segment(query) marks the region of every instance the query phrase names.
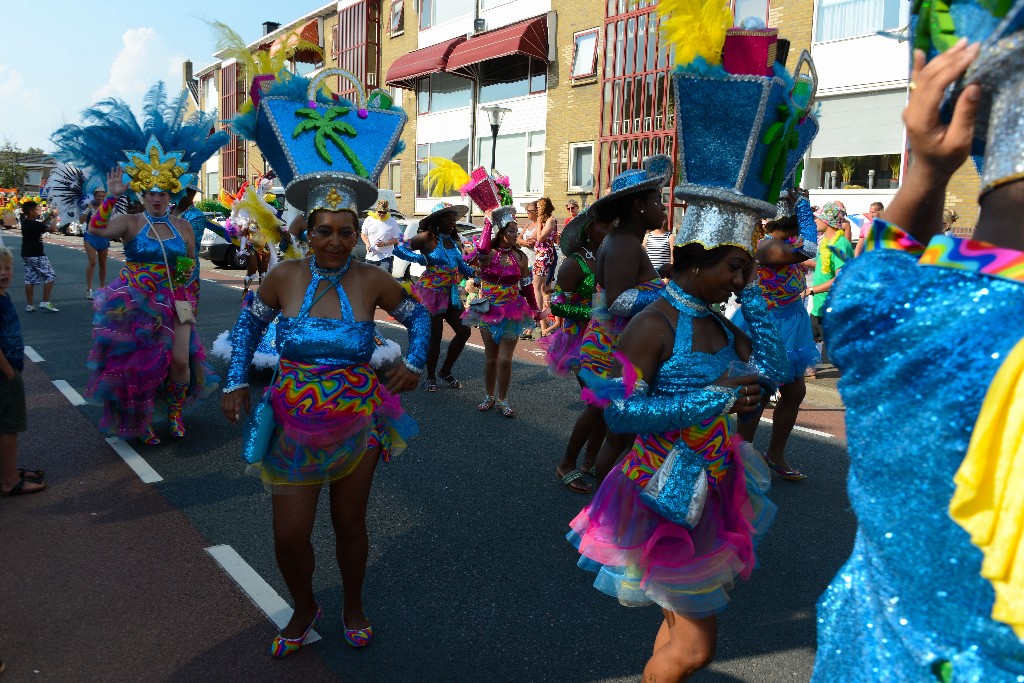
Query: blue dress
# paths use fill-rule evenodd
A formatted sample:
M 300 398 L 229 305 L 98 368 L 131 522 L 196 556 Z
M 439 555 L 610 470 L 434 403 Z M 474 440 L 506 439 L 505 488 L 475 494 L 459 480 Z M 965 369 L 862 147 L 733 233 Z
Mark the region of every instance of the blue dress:
M 813 683 L 888 681 L 921 683 L 945 680 L 985 683 L 1024 682 L 1024 647 L 1009 627 L 990 618 L 995 593 L 980 573 L 982 554 L 948 514 L 957 469 L 963 460 L 989 384 L 1009 351 L 1024 338 L 1024 288 L 1019 267 L 1015 275 L 1001 268 L 1013 253 L 1020 263 L 1024 255 L 982 243 L 938 235 L 925 248 L 894 226 L 876 220 L 865 254 L 845 266 L 833 287 L 824 318 L 826 341 L 843 376 L 838 386 L 845 403 L 850 456 L 849 497 L 859 523 L 853 552 L 818 603 L 818 648 Z

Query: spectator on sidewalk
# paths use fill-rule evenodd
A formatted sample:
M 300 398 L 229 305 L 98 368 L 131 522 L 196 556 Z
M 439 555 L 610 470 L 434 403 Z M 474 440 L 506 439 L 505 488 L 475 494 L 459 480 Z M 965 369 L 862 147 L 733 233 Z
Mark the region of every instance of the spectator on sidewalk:
M 815 262 L 807 261 L 805 264 L 814 266 L 812 285 L 804 291 L 803 297 L 813 297 L 811 320 L 815 343 L 819 345 L 819 349 L 823 361 L 828 362 L 827 354 L 823 346 L 822 320 L 824 313 L 827 294 L 831 287 L 839 270 L 853 258 L 853 247 L 842 231 L 844 213 L 835 203 L 830 202 L 825 204 L 815 216 L 819 236 L 818 241 L 818 254 Z
M 642 243 L 652 264 L 658 272 L 659 276 L 666 280 L 671 276 L 672 266 L 672 247 L 671 243 L 672 235 L 668 228 L 668 220 L 666 215 L 665 221 L 662 225 L 655 229 L 646 233 Z
M 959 217 L 956 211 L 947 208 L 943 210 L 943 221 L 942 232 L 945 236 L 950 237 L 954 236 L 953 225 L 958 221 Z
M 34 300 L 34 286 L 43 283 L 43 296 L 39 308 L 52 312 L 59 312 L 58 308 L 49 303 L 56 275 L 44 251 L 43 242 L 44 233 L 54 233 L 56 229 L 39 220 L 41 209 L 37 203 L 31 200 L 25 202 L 22 206 L 23 213 L 21 221 L 22 243 L 21 252 L 25 273 L 26 312 L 35 311 Z
M 854 254 L 855 257 L 861 254 L 866 244 L 866 240 L 874 220 L 878 218 L 885 208 L 883 202 L 873 202 L 868 211 L 858 216 L 852 216 L 848 219 L 859 227 L 859 235 Z
M 24 386 L 21 375 L 24 365 L 24 346 L 20 323 L 7 290 L 13 275 L 13 253 L 5 247 L 0 247 L 0 496 L 5 497 L 38 492 L 46 488 L 43 471 L 20 470 L 17 466 L 17 433 L 27 431 L 27 415 Z
M 366 249 L 366 262 L 384 269 L 388 273 L 392 273 L 394 247 L 401 241 L 403 231 L 389 210 L 389 202 L 385 200 L 379 200 L 376 206 L 376 211 L 370 211 L 362 224 L 361 237 Z

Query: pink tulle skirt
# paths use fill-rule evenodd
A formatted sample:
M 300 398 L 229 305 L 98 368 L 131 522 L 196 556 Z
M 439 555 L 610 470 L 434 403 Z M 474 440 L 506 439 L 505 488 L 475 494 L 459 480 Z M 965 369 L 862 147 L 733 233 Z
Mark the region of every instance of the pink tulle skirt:
M 413 295 L 427 310 L 431 316 L 437 315 L 445 312 L 451 305 L 451 286 L 440 288 L 424 287 L 417 281 L 412 286 Z
M 558 329 L 550 335 L 539 340 L 538 344 L 544 349 L 546 362 L 551 373 L 560 376 L 566 376 L 579 370 L 580 366 L 580 354 L 584 330 L 580 329 L 574 333 L 563 328 Z
M 164 279 L 163 266 L 156 267 L 146 264 L 128 263 L 114 283 L 96 293 L 94 304 L 93 346 L 87 362 L 91 372 L 85 393 L 86 398 L 103 403 L 104 411 L 99 425 L 105 432 L 127 438 L 142 436 L 152 423 L 156 401 L 166 398 L 161 390 L 166 382 L 174 339 L 174 318 L 173 297 Z M 185 406 L 205 395 L 218 380 L 206 360 L 206 355 L 193 324 L 190 328 L 190 377 Z M 192 300 L 184 288 L 186 299 Z
M 734 439 L 729 469 L 716 484 L 710 480 L 703 515 L 691 531 L 655 513 L 641 500 L 639 487 L 617 466 L 605 480 L 592 501 L 572 522 L 567 538 L 581 552 L 579 567 L 597 573 L 594 586 L 627 606 L 658 605 L 675 613 L 696 619 L 720 612 L 726 607 L 736 577 L 747 579 L 756 565 L 755 542 L 774 520 L 775 506 L 763 495 L 770 483 L 769 473 L 757 454 L 740 439 Z

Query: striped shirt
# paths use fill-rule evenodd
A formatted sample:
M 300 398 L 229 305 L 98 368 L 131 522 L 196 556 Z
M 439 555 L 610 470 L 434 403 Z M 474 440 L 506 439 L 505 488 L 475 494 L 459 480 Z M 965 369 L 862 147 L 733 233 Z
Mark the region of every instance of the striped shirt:
M 650 260 L 655 269 L 659 269 L 664 265 L 669 263 L 671 259 L 671 233 L 666 233 L 659 235 L 653 232 L 648 232 L 646 238 L 646 250 Z

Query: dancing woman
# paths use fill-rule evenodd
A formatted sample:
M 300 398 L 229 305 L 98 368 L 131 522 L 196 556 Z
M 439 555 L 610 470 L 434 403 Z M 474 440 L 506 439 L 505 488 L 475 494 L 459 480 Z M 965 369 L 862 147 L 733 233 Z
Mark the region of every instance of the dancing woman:
M 401 286 L 384 270 L 351 260 L 351 252 L 359 238 L 357 212 L 324 199 L 332 190 L 346 197 L 346 185 L 315 185 L 316 179 L 289 184 L 288 201 L 297 207 L 308 205 L 307 234 L 313 257 L 284 261 L 271 269 L 249 305 L 244 309 L 230 336 L 235 341 L 221 410 L 234 423 L 249 410 L 248 368 L 265 330 L 278 314 L 278 344 L 281 354 L 277 381 L 269 390 L 275 425 L 267 454 L 253 466 L 272 495 L 275 556 L 296 607 L 291 619 L 271 645 L 271 654 L 281 658 L 297 650 L 322 615 L 313 593 L 314 552 L 310 540 L 322 486 L 328 485 L 338 562 L 344 587 L 343 636 L 351 647 L 367 646 L 374 632 L 363 610 L 362 591 L 368 552 L 366 509 L 376 463 L 398 455 L 417 430 L 415 422 L 403 412 L 396 394 L 416 387 L 427 350 L 429 321 L 425 309 L 407 297 Z M 410 330 L 410 352 L 404 364 L 397 364 L 383 385 L 370 365 L 375 348 L 374 310 L 382 308 Z
M 87 258 L 87 264 L 85 274 L 87 289 L 86 298 L 93 300 L 93 276 L 98 266 L 98 282 L 101 289 L 106 286 L 107 276 L 107 262 L 110 244 L 110 240 L 106 237 L 94 235 L 87 228 L 83 233 L 83 243 Z M 87 226 L 94 214 L 106 197 L 106 191 L 102 188 L 97 188 L 93 193 L 93 198 L 87 209 L 87 216 L 85 222 Z
M 580 352 L 583 335 L 590 321 L 596 282 L 594 271 L 596 264 L 594 252 L 598 251 L 611 226 L 606 223 L 594 220 L 593 214 L 587 213 L 578 216 L 567 223 L 561 237 L 560 247 L 566 258 L 557 275 L 556 288 L 551 300 L 551 312 L 562 319 L 561 327 L 550 336 L 541 340 L 540 344 L 545 350 L 549 371 L 560 376 L 578 372 L 580 365 Z M 586 494 L 592 492 L 592 487 L 580 479 L 584 473 L 591 473 L 596 461 L 597 453 L 606 435 L 601 408 L 586 403 L 574 425 L 563 459 L 556 468 L 556 475 L 571 492 Z M 585 444 L 586 448 L 582 468 L 577 469 L 576 464 L 579 453 Z M 576 375 L 582 389 L 585 385 Z
M 672 167 L 670 158 L 664 155 L 655 155 L 644 160 L 644 168 L 623 172 L 612 182 L 612 191 L 593 203 L 589 211 L 608 223 L 618 220 L 617 225 L 609 232 L 596 256 L 595 272 L 597 287 L 594 297 L 592 317 L 581 343 L 581 369 L 606 378 L 611 370 L 618 337 L 630 319 L 659 297 L 664 285 L 642 245 L 643 235 L 664 223 L 666 212 L 662 198 L 662 189 L 671 177 Z M 608 433 L 597 457 L 596 474 L 599 484 L 632 441 L 632 436 Z
M 461 389 L 463 385 L 453 374 L 453 369 L 470 335 L 470 329 L 461 321 L 462 307 L 459 283 L 463 277 L 471 278 L 476 274 L 464 261 L 457 231 L 457 221 L 469 211 L 465 206 L 442 203 L 420 221 L 420 232 L 407 242 L 401 242 L 395 246 L 394 254 L 400 258 L 426 266 L 426 271 L 413 285 L 413 294 L 431 315 L 431 337 L 427 356 L 425 390 L 432 393 L 437 392 L 436 371 L 440 353 L 444 321 L 453 330 L 454 338 L 449 342 L 444 361 L 441 366 L 440 378 L 454 389 Z
M 492 211 L 491 218 L 496 234 L 494 238 L 495 248 L 491 248 L 491 228 L 486 225 L 478 249 L 468 257 L 471 263 L 479 265 L 482 284 L 479 298 L 463 313 L 463 321 L 480 328 L 485 350 L 485 400 L 476 408 L 482 412 L 488 411 L 496 406 L 503 415 L 510 418 L 516 415 L 507 398 L 512 369 L 512 357 L 520 335 L 532 329 L 539 314 L 532 284 L 527 258 L 517 246 L 518 231 L 514 207 L 501 207 Z
M 573 520 L 568 538 L 582 555 L 579 567 L 598 573 L 594 586 L 629 606 L 658 604 L 665 616 L 654 643 L 654 653 L 644 669 L 644 680 L 681 681 L 713 659 L 717 629 L 716 614 L 725 608 L 736 576 L 747 579 L 755 566 L 754 542 L 771 524 L 775 508 L 763 495 L 771 482 L 766 468 L 751 448 L 735 434 L 726 415 L 753 413 L 762 397 L 757 374 L 731 375 L 729 365 L 736 361 L 753 361 L 772 379 L 781 378 L 789 364 L 759 288 L 751 282 L 755 263 L 747 251 L 730 245 L 707 250 L 695 243 L 675 250 L 673 277 L 661 298 L 631 320 L 619 338 L 616 356 L 623 364 L 623 379 L 613 382 L 589 375 L 588 386 L 606 405 L 608 430 L 638 435 L 624 461 L 604 479 L 593 501 Z M 650 503 L 648 484 L 664 464 L 676 492 L 707 491 L 676 505 Z M 752 331 L 750 339 L 710 307 L 727 300 L 733 291 L 739 292 Z M 703 513 L 692 514 L 699 499 Z

